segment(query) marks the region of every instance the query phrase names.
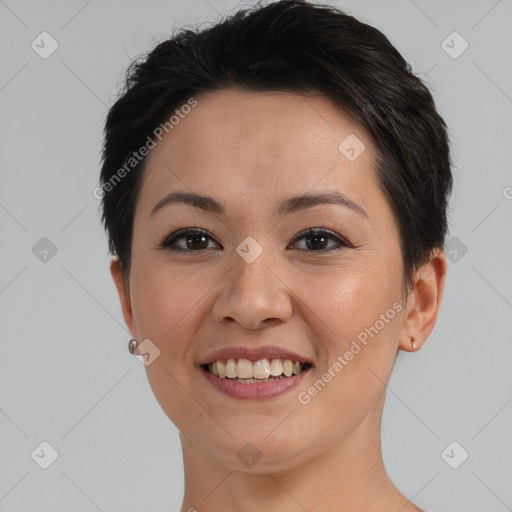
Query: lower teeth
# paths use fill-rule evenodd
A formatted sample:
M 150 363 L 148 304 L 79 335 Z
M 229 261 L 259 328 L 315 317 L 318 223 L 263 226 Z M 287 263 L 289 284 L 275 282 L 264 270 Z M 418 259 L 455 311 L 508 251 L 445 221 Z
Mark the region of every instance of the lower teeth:
M 281 375 L 277 377 L 271 376 L 265 379 L 258 379 L 254 378 L 246 379 L 235 377 L 237 378 L 225 378 L 229 380 L 236 382 L 247 383 L 263 383 L 271 381 L 280 380 L 285 378 L 289 378 L 284 375 Z

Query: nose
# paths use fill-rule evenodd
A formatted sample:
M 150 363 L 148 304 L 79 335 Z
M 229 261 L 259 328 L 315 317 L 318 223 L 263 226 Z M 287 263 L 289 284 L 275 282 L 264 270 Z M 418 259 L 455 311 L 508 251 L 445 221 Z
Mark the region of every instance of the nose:
M 254 261 L 249 263 L 235 253 L 233 266 L 224 279 L 221 285 L 221 290 L 215 301 L 213 308 L 213 316 L 216 321 L 225 323 L 234 322 L 247 329 L 255 330 L 272 325 L 277 325 L 288 320 L 292 313 L 292 306 L 290 289 L 287 285 L 279 276 L 279 270 L 274 258 L 264 252 Z

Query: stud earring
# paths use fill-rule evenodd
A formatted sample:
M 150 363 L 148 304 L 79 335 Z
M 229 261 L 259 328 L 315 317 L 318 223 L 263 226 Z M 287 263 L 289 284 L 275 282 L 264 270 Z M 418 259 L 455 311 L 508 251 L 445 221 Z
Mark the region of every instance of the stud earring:
M 415 338 L 411 336 L 410 341 L 410 342 L 414 351 L 415 349 L 416 351 Z
M 135 354 L 135 349 L 137 345 L 137 341 L 134 339 L 130 339 L 130 340 L 128 344 L 128 348 L 129 352 L 133 355 Z

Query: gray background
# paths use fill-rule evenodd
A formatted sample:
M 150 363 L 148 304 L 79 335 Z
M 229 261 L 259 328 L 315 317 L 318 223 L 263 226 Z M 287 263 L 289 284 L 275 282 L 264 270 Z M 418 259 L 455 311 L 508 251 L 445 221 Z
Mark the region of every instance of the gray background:
M 170 511 L 180 509 L 183 485 L 181 452 L 177 430 L 161 410 L 149 387 L 143 365 L 127 352 L 128 331 L 124 326 L 116 293 L 109 273 L 106 240 L 99 223 L 98 206 L 92 190 L 97 186 L 104 117 L 131 60 L 149 50 L 179 26 L 216 19 L 236 6 L 232 0 L 129 1 L 0 1 L 0 152 L 2 185 L 0 191 L 0 314 L 0 512 Z M 450 216 L 449 271 L 442 310 L 437 325 L 423 349 L 413 355 L 401 354 L 391 379 L 383 421 L 384 462 L 397 486 L 419 505 L 432 512 L 500 512 L 512 509 L 512 438 L 511 334 L 512 330 L 512 143 L 512 71 L 511 0 L 452 1 L 390 0 L 331 2 L 383 31 L 432 87 L 439 109 L 451 129 L 455 179 Z M 60 455 L 48 469 L 42 469 L 30 455 L 45 440 Z M 44 60 L 30 46 L 46 30 L 60 47 Z M 446 463 L 460 460 L 462 448 L 456 447 L 448 459 L 440 454 L 454 440 L 469 453 L 469 458 L 455 470 Z M 463 41 L 454 37 L 441 44 L 455 30 L 470 44 L 457 59 L 444 51 L 460 52 Z M 58 252 L 53 253 L 44 237 L 50 239 Z

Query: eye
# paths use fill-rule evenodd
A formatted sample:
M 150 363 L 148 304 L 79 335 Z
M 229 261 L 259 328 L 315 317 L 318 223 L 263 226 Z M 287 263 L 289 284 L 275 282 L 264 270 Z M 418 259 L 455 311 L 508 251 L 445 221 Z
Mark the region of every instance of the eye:
M 209 242 L 213 242 L 218 248 L 223 248 L 205 230 L 194 228 L 184 228 L 165 237 L 159 244 L 159 248 L 174 251 L 186 253 L 199 253 L 216 247 L 211 246 Z M 305 248 L 299 248 L 299 250 L 310 252 L 324 253 L 342 247 L 349 247 L 353 248 L 354 246 L 335 233 L 324 228 L 309 228 L 295 236 L 292 246 L 297 244 L 300 240 L 305 240 Z
M 212 248 L 209 245 L 209 241 L 213 241 L 210 235 L 204 230 L 195 228 L 185 228 L 173 233 L 162 240 L 159 246 L 160 248 L 170 250 L 185 252 L 200 252 Z
M 324 228 L 309 228 L 309 229 L 300 233 L 293 239 L 294 245 L 297 241 L 304 240 L 306 249 L 302 248 L 300 250 L 310 250 L 307 252 L 329 252 L 334 249 L 342 247 L 354 247 L 354 246 L 338 235 L 331 231 Z M 329 245 L 329 241 L 334 241 L 334 244 Z

